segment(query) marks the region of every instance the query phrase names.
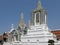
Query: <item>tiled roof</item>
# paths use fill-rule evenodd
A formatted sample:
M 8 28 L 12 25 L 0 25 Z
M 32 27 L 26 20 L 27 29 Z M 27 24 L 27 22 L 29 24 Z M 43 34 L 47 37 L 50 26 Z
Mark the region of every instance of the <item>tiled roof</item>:
M 56 31 L 50 31 L 54 34 L 60 34 L 60 30 L 54 30 Z
M 0 41 L 3 40 L 3 36 L 1 34 L 0 37 Z

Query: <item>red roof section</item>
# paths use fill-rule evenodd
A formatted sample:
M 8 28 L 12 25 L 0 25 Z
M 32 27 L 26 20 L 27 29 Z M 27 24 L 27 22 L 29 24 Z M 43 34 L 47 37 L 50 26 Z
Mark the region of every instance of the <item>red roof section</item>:
M 60 34 L 60 30 L 55 30 L 57 31 L 51 31 L 52 33 L 58 35 L 56 34 Z
M 0 37 L 0 41 L 3 40 L 3 36 L 1 34 Z

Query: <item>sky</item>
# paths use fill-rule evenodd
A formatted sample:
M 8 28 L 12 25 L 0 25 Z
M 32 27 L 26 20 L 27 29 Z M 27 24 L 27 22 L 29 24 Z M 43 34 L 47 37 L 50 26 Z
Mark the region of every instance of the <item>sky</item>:
M 24 19 L 27 25 L 29 18 L 30 20 L 30 16 L 33 9 L 34 10 L 36 7 L 39 0 L 0 0 L 0 34 L 4 32 L 6 32 L 10 31 L 11 27 L 11 24 L 14 24 L 15 29 L 16 28 L 20 21 L 20 15 L 22 11 L 24 14 Z M 60 0 L 40 0 L 42 4 L 42 6 L 46 9 L 47 13 L 47 22 L 48 26 L 51 30 L 60 29 Z

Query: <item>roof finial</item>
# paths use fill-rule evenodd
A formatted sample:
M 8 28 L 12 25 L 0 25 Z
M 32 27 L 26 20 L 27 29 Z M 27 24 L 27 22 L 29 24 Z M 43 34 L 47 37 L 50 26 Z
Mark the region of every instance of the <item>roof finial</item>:
M 14 25 L 12 23 L 10 32 L 12 32 L 14 29 Z
M 14 29 L 14 25 L 12 23 L 11 29 Z
M 29 25 L 28 23 L 29 26 L 29 28 L 31 24 L 29 19 L 29 23 L 28 21 Z
M 43 9 L 42 8 L 42 6 L 40 0 L 39 0 L 37 6 L 37 10 Z
M 24 15 L 22 11 L 21 13 L 21 19 L 23 19 L 23 15 Z
M 21 15 L 20 24 L 21 26 L 24 25 L 24 15 L 22 11 Z

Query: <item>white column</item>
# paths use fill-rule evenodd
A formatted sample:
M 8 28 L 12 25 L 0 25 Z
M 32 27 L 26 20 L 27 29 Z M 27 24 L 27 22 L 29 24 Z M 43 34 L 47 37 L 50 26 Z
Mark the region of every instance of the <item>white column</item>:
M 19 40 L 19 33 L 18 35 L 18 42 Z
M 40 11 L 39 13 L 39 26 L 40 24 Z
M 46 23 L 46 13 L 45 15 L 45 25 Z
M 35 16 L 34 23 L 36 27 L 36 14 L 35 12 Z

